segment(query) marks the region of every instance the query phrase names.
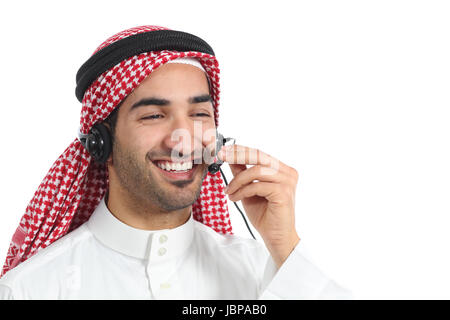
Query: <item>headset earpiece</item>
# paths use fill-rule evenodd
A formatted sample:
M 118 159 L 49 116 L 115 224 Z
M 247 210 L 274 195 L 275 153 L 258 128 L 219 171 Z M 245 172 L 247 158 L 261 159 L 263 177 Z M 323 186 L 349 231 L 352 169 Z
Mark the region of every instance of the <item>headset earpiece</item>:
M 222 134 L 219 133 L 216 128 L 216 146 L 215 155 L 216 157 L 218 153 L 222 147 L 225 143 L 225 139 Z
M 89 134 L 83 136 L 80 140 L 97 163 L 105 163 L 111 153 L 112 147 L 111 134 L 110 136 L 109 130 L 104 124 L 100 123 L 96 123 L 91 129 Z
M 218 132 L 216 128 L 216 147 L 214 155 L 214 157 L 216 157 L 218 153 L 224 144 L 225 144 L 226 140 L 223 136 L 223 135 Z M 224 162 L 219 159 L 218 158 L 217 162 L 213 163 L 208 166 L 208 170 L 211 174 L 215 174 L 219 171 L 220 167 L 223 163 Z

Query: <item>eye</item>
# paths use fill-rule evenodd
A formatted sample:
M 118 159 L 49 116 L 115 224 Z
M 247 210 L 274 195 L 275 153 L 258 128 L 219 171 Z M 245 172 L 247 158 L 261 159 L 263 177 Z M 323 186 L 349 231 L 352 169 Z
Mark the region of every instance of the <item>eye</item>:
M 159 114 L 154 114 L 156 115 L 152 115 L 141 118 L 141 120 L 154 120 L 160 118 L 158 117 L 163 117 L 163 115 Z M 195 114 L 194 115 L 194 116 L 209 117 L 210 117 L 210 115 L 206 113 L 197 113 Z
M 205 117 L 210 117 L 210 115 L 205 113 L 197 113 L 194 115 Z
M 144 117 L 140 120 L 144 120 L 151 119 L 149 120 L 157 119 L 157 117 L 162 116 L 161 114 L 155 114 L 157 115 L 152 115 L 145 117 Z

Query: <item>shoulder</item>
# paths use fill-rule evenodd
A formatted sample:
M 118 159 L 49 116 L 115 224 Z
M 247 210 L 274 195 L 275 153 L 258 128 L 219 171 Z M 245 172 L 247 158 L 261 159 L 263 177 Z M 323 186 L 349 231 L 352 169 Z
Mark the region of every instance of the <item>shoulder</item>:
M 11 270 L 6 273 L 0 280 L 0 289 L 8 291 L 17 298 L 25 299 L 28 297 L 22 295 L 34 288 L 42 288 L 42 284 L 48 283 L 56 278 L 73 263 L 77 255 L 89 241 L 93 238 L 92 234 L 88 229 L 85 223 L 78 228 L 62 237 L 47 247 L 39 251 L 34 255 Z

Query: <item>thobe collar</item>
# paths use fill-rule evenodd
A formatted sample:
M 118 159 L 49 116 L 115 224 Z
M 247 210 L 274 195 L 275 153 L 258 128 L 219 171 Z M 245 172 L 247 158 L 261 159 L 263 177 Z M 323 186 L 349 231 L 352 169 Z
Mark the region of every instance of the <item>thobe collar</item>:
M 109 210 L 105 202 L 105 196 L 103 198 L 87 222 L 87 226 L 98 240 L 105 245 L 123 254 L 137 258 L 148 259 L 154 256 L 158 261 L 165 260 L 175 257 L 184 253 L 189 247 L 193 239 L 194 231 L 194 223 L 192 210 L 188 221 L 184 224 L 173 229 L 151 230 L 143 230 L 132 227 L 118 220 Z M 156 241 L 153 245 L 152 246 L 152 241 Z

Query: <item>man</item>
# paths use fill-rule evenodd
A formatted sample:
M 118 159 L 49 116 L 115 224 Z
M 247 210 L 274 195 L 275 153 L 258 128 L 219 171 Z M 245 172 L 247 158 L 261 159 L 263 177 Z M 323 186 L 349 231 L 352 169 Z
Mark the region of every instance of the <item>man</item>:
M 295 229 L 295 190 L 298 176 L 295 170 L 263 152 L 242 146 L 223 147 L 216 157 L 230 165 L 234 178 L 224 191 L 220 173 L 210 174 L 206 160 L 217 153 L 214 133 L 218 124 L 219 71 L 212 49 L 198 37 L 156 26 L 143 26 L 123 31 L 106 40 L 80 69 L 77 75 L 77 96 L 82 103 L 80 141 L 75 140 L 54 164 L 30 203 L 12 242 L 0 283 L 0 297 L 4 299 L 267 299 L 346 298 L 348 293 L 326 277 L 302 253 L 301 241 Z M 264 241 L 264 245 L 252 240 L 234 236 L 227 211 L 225 191 L 231 201 L 241 200 L 248 217 Z M 108 146 L 108 137 L 112 140 L 111 151 Z

